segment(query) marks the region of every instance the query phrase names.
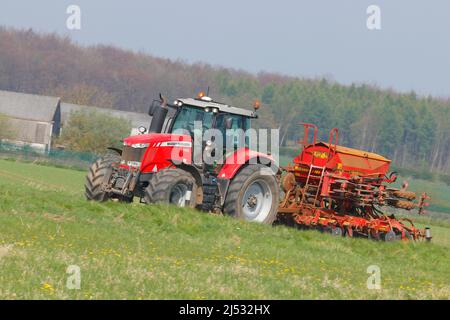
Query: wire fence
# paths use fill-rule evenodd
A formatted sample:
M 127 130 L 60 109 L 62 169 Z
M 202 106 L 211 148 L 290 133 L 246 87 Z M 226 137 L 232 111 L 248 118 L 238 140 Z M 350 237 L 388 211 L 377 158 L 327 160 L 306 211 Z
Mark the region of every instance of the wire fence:
M 13 144 L 8 142 L 0 141 L 0 159 L 10 159 L 35 163 L 52 165 L 58 167 L 70 168 L 80 170 L 87 170 L 92 162 L 99 156 L 95 154 L 86 152 L 78 152 L 66 150 L 60 150 L 56 149 L 47 152 L 39 150 L 30 146 Z
M 10 159 L 45 164 L 82 170 L 88 169 L 91 163 L 99 156 L 94 153 L 54 149 L 47 152 L 39 150 L 28 145 L 19 145 L 9 142 L 0 140 L 0 159 Z M 430 181 L 441 181 L 450 186 L 450 175 L 439 173 L 432 173 L 426 169 L 417 169 L 400 168 L 392 165 L 390 170 L 397 171 L 401 176 Z M 300 153 L 300 148 L 280 147 L 279 164 L 284 166 L 291 162 L 294 157 Z

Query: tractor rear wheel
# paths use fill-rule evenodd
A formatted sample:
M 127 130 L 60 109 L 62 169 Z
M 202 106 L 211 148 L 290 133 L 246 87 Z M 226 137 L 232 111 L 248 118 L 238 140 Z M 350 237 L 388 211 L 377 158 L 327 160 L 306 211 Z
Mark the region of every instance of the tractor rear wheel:
M 85 184 L 85 195 L 88 200 L 97 201 L 102 202 L 108 200 L 110 197 L 109 193 L 105 192 L 102 187 L 103 183 L 107 183 L 111 175 L 112 171 L 112 164 L 120 161 L 120 156 L 110 154 L 98 159 L 90 166 L 89 171 L 86 177 Z
M 235 177 L 230 184 L 224 205 L 224 212 L 232 216 L 249 221 L 253 221 L 266 224 L 272 224 L 276 218 L 279 200 L 279 189 L 277 181 L 271 169 L 263 165 L 250 165 L 242 169 Z
M 158 172 L 150 179 L 149 184 L 145 190 L 145 194 L 144 198 L 147 203 L 167 203 L 176 205 L 182 207 L 196 207 L 196 197 L 198 189 L 195 179 L 189 172 L 178 168 L 173 169 L 166 169 Z

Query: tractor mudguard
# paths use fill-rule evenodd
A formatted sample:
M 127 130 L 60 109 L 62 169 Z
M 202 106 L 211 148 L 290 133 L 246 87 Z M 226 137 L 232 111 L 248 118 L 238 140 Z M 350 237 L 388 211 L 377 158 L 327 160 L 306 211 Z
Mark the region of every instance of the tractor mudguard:
M 274 174 L 275 174 L 278 168 L 274 159 L 269 155 L 248 149 L 249 148 L 241 148 L 235 152 L 230 156 L 226 158 L 225 162 L 220 171 L 217 178 L 231 180 L 236 174 L 240 169 L 248 164 L 256 164 L 258 163 L 270 166 L 275 169 Z
M 121 156 L 122 154 L 122 150 L 118 148 L 112 147 L 108 147 L 107 150 L 110 150 L 116 152 L 117 154 Z

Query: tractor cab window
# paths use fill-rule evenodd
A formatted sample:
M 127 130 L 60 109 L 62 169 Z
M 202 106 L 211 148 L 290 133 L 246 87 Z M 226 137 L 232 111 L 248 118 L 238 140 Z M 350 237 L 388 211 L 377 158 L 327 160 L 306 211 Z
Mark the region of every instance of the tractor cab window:
M 236 149 L 242 147 L 246 144 L 245 139 L 245 131 L 247 127 L 247 123 L 246 118 L 240 115 L 230 114 L 225 113 L 221 113 L 217 115 L 215 128 L 221 131 L 223 140 L 223 147 L 233 148 Z M 229 126 L 229 128 L 226 127 Z
M 194 131 L 195 127 L 195 122 L 201 122 L 203 134 L 207 130 L 211 128 L 212 124 L 212 120 L 213 114 L 210 112 L 208 113 L 204 111 L 204 109 L 186 106 L 183 106 L 177 115 L 173 123 L 171 132 L 174 133 L 184 134 L 193 136 Z

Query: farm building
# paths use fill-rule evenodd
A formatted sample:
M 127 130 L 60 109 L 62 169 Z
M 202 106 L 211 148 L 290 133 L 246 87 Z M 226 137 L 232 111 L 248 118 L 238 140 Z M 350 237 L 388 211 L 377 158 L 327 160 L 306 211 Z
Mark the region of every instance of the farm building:
M 59 135 L 69 120 L 72 111 L 85 110 L 92 110 L 114 116 L 124 118 L 130 120 L 134 133 L 139 126 L 149 127 L 150 117 L 146 114 L 122 111 L 110 109 L 79 105 L 62 102 L 60 98 L 0 90 L 0 115 L 6 116 L 10 127 L 13 128 L 15 138 L 13 142 L 19 144 L 28 145 L 34 148 L 44 151 L 49 151 L 52 145 L 52 139 Z
M 42 96 L 30 94 L 25 94 L 6 91 L 0 91 L 0 114 L 7 116 L 10 127 L 13 128 L 16 142 L 29 145 L 35 148 L 45 151 L 50 149 L 52 137 L 59 135 L 61 118 L 60 103 L 60 99 L 55 97 Z
M 151 119 L 149 115 L 141 113 L 129 112 L 118 110 L 102 108 L 91 106 L 87 106 L 61 102 L 61 127 L 63 128 L 67 123 L 69 121 L 71 112 L 79 111 L 83 110 L 92 111 L 108 114 L 108 115 L 129 120 L 131 123 L 133 129 L 142 126 L 148 128 Z

